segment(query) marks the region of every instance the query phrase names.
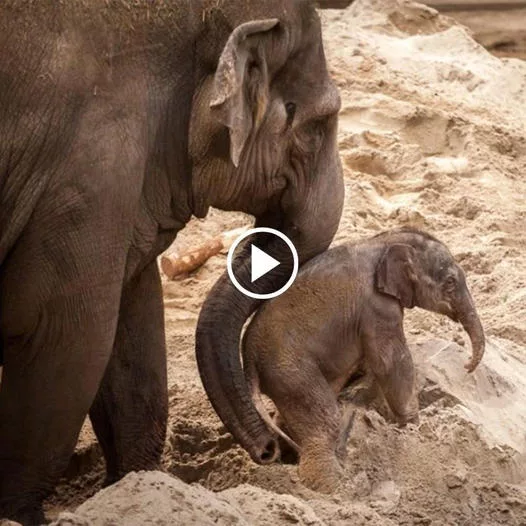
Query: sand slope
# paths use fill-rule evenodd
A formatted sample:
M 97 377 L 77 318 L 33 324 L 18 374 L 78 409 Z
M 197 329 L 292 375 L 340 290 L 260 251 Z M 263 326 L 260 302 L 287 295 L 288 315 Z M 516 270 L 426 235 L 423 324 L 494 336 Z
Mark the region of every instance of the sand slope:
M 331 497 L 318 494 L 299 485 L 294 465 L 256 466 L 232 440 L 210 407 L 199 382 L 193 351 L 193 333 L 200 305 L 213 282 L 225 268 L 225 255 L 216 256 L 187 280 L 164 283 L 169 355 L 170 397 L 170 431 L 165 459 L 167 471 L 193 486 L 161 474 L 133 474 L 79 507 L 77 518 L 65 514 L 57 524 L 298 524 L 303 525 L 388 524 L 526 524 L 525 446 L 526 410 L 526 62 L 514 59 L 499 60 L 474 42 L 467 29 L 423 6 L 398 0 L 358 0 L 349 10 L 322 13 L 329 66 L 341 90 L 340 149 L 346 177 L 346 208 L 335 243 L 358 238 L 407 223 L 426 229 L 447 243 L 465 270 L 488 337 L 488 349 L 482 365 L 472 377 L 461 367 L 470 355 L 469 342 L 461 328 L 444 318 L 417 310 L 406 312 L 406 332 L 419 368 L 421 423 L 400 431 L 372 409 L 358 418 L 350 443 L 346 475 L 339 492 Z M 51 513 L 76 506 L 100 487 L 102 463 L 87 429 L 81 454 L 75 459 L 78 477 L 63 483 L 49 506 Z M 179 248 L 250 221 L 246 216 L 213 211 L 205 221 L 193 221 L 175 242 Z

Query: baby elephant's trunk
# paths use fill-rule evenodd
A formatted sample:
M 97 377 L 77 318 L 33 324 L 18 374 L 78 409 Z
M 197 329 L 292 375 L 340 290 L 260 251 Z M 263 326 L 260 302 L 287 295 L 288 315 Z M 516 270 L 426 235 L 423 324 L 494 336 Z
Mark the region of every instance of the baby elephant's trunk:
M 460 322 L 470 338 L 472 346 L 472 355 L 470 360 L 465 366 L 468 372 L 473 372 L 480 362 L 483 356 L 485 348 L 485 338 L 483 328 L 475 307 L 471 296 L 466 287 L 465 293 L 456 311 Z

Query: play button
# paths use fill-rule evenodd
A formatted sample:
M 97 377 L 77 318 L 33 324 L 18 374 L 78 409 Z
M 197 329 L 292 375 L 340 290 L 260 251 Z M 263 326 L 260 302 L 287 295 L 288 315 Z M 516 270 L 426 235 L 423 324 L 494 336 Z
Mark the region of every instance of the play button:
M 299 263 L 297 252 L 291 240 L 280 231 L 264 227 L 257 227 L 246 232 L 235 240 L 229 251 L 227 261 L 227 268 L 230 279 L 236 288 L 245 295 L 257 299 L 270 299 L 283 293 L 291 286 L 297 275 Z
M 252 283 L 259 279 L 261 277 L 269 272 L 280 264 L 280 262 L 260 249 L 256 245 L 251 245 L 251 279 Z

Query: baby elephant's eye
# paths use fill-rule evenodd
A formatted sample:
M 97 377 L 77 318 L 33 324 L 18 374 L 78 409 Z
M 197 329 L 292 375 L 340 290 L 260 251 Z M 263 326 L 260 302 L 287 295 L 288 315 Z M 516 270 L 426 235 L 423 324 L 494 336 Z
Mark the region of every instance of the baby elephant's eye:
M 286 102 L 285 107 L 287 115 L 287 124 L 289 127 L 292 123 L 294 119 L 296 112 L 296 104 L 292 102 Z
M 446 280 L 446 282 L 445 283 L 448 288 L 451 288 L 455 286 L 456 284 L 456 280 L 453 276 L 449 276 Z

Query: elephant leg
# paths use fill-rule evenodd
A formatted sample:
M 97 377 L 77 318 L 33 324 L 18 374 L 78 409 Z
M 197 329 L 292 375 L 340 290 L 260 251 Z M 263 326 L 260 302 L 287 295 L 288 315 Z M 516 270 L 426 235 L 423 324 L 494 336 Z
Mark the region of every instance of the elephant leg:
M 269 393 L 276 405 L 292 438 L 297 442 L 301 449 L 298 469 L 300 480 L 307 486 L 320 492 L 331 492 L 336 488 L 341 476 L 341 467 L 336 455 L 336 449 L 341 426 L 341 415 L 335 394 L 319 370 L 315 371 L 302 370 L 295 373 L 291 373 L 286 377 L 273 379 L 274 386 L 279 386 L 279 392 Z
M 401 427 L 409 422 L 418 423 L 418 403 L 415 391 L 415 377 L 414 366 L 411 354 L 405 342 L 401 339 L 395 339 L 388 342 L 379 343 L 377 347 L 367 344 L 366 351 L 368 362 L 388 405 Z
M 26 331 L 4 338 L 4 365 L 0 393 L 0 518 L 10 518 L 26 525 L 43 523 L 42 501 L 53 489 L 55 484 L 67 466 L 74 449 L 82 425 L 95 396 L 110 356 L 117 320 L 121 281 L 117 284 L 96 285 L 91 283 L 80 291 L 64 292 L 50 298 L 36 309 L 22 294 L 23 307 L 14 306 L 19 317 L 25 310 L 29 324 Z M 8 284 L 28 291 L 31 287 L 29 280 L 21 284 L 16 282 Z
M 124 287 L 121 301 L 118 326 L 112 354 L 102 382 L 90 412 L 90 416 L 95 432 L 103 450 L 107 466 L 106 484 L 112 484 L 130 471 L 155 469 L 159 467 L 166 433 L 168 405 L 165 338 L 161 282 L 157 265 L 154 260 L 140 274 Z

